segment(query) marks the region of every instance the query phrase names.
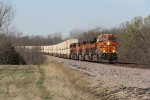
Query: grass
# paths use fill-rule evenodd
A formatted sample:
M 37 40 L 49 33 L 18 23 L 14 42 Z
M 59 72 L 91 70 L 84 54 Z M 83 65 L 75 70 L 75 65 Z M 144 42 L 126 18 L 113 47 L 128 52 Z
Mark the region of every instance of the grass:
M 89 93 L 88 92 L 86 86 L 88 86 L 88 82 L 85 80 L 85 76 L 77 71 L 74 70 L 66 67 L 62 66 L 62 64 L 56 63 L 51 61 L 46 64 L 46 66 L 49 66 L 45 68 L 46 73 L 50 73 L 49 74 L 45 76 L 47 76 L 45 83 L 45 85 L 49 85 L 48 84 L 52 87 L 48 87 L 48 89 L 53 95 L 53 99 L 56 100 L 58 99 L 63 100 L 96 100 L 96 98 L 92 95 Z
M 29 66 L 19 66 L 15 65 L 17 66 L 0 66 L 0 76 L 2 76 L 0 80 L 0 100 L 9 100 L 18 99 L 22 100 L 31 99 L 33 97 L 34 93 L 37 93 L 37 91 L 36 89 L 30 87 L 34 87 L 35 83 L 34 80 L 36 76 L 34 74 L 36 69 L 35 67 L 33 68 Z M 32 94 L 29 94 L 30 93 Z
M 27 66 L 21 66 L 16 65 L 16 66 L 7 65 L 7 66 L 0 65 L 0 100 L 96 100 L 96 98 L 92 95 L 86 91 L 86 87 L 88 84 L 88 83 L 85 79 L 84 75 L 76 71 L 65 67 L 60 64 L 53 62 L 47 62 L 45 65 L 39 66 L 25 65 Z
M 43 100 L 47 100 L 51 99 L 51 97 L 49 93 L 44 85 L 45 77 L 45 73 L 44 69 L 42 69 L 39 65 L 38 69 L 39 67 L 39 71 L 40 75 L 39 79 L 37 83 L 37 85 L 41 93 L 41 97 Z

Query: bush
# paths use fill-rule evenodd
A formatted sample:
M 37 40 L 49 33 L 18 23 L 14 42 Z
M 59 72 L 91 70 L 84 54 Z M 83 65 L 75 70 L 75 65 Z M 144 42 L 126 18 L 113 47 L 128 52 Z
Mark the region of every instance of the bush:
M 38 65 L 44 63 L 45 59 L 44 55 L 42 54 L 40 48 L 36 47 L 34 48 L 29 49 L 25 48 L 19 48 L 18 51 L 24 59 L 28 65 L 29 64 Z
M 5 42 L 1 43 L 0 50 L 0 64 L 9 64 L 13 65 L 26 64 L 26 63 L 22 57 L 23 56 L 20 56 L 18 52 L 17 53 L 14 47 L 13 47 L 11 43 L 8 42 L 4 43 Z

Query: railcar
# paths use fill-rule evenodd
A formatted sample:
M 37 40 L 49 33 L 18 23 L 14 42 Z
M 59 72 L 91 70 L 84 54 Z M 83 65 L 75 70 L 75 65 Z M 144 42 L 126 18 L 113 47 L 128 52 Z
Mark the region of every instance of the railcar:
M 118 42 L 117 41 L 117 37 L 113 35 L 105 34 L 106 35 L 102 35 L 98 37 L 98 41 L 97 50 L 99 52 L 97 52 L 100 58 L 112 61 L 115 60 L 117 60 L 117 48 Z
M 107 61 L 117 61 L 117 45 L 118 47 L 117 37 L 111 34 L 112 35 L 108 34 L 104 34 L 102 35 L 101 35 L 97 37 L 87 40 L 89 41 L 84 41 L 81 43 L 71 44 L 70 49 L 71 60 L 72 59 L 85 60 L 92 61 L 96 61 L 100 62 Z

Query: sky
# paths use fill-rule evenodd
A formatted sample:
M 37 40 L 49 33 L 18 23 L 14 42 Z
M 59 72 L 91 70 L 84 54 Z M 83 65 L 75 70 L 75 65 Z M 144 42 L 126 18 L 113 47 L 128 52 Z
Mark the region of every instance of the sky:
M 57 32 L 62 32 L 63 36 L 68 36 L 69 32 L 72 30 L 80 29 L 82 30 L 86 30 L 91 29 L 96 27 L 109 28 L 117 27 L 122 23 L 126 21 L 130 21 L 132 19 L 136 16 L 140 16 L 145 17 L 149 15 L 150 13 L 150 0 L 10 0 L 13 5 L 16 11 L 16 15 L 14 20 L 14 24 L 17 28 L 21 32 L 26 35 L 44 35 L 51 34 Z

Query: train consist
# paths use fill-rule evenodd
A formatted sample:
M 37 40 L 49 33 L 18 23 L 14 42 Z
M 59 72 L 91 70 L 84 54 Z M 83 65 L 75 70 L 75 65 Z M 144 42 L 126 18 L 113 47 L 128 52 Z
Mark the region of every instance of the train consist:
M 91 39 L 87 41 L 83 41 L 82 43 L 74 43 L 70 45 L 70 59 L 84 60 L 93 61 L 103 62 L 104 61 L 117 61 L 117 47 L 118 43 L 117 41 L 117 37 L 111 34 L 112 35 L 108 34 L 105 34 L 101 35 L 97 37 Z
M 118 54 L 117 48 L 118 44 L 117 39 L 117 37 L 111 34 L 104 34 L 97 37 L 90 39 L 86 41 L 79 42 L 78 39 L 71 39 L 55 45 L 43 46 L 38 46 L 39 49 L 40 47 L 40 51 L 44 54 L 58 57 L 71 59 L 78 60 L 96 61 L 100 62 L 107 61 L 114 62 L 112 61 L 117 61 L 117 52 Z M 23 48 L 30 49 L 31 49 L 35 47 L 36 46 L 26 46 Z

